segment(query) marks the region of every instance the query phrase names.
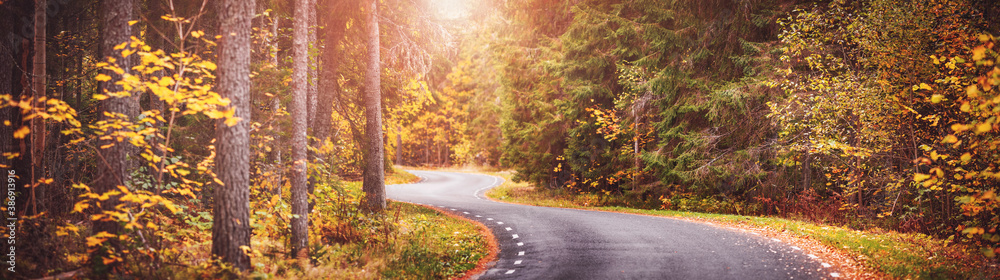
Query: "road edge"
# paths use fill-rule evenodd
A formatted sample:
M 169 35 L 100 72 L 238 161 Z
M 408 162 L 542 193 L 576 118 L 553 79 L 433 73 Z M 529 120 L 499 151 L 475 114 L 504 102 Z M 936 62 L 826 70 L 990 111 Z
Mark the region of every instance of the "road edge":
M 451 279 L 465 280 L 468 279 L 477 279 L 483 275 L 491 268 L 495 265 L 498 258 L 499 244 L 495 236 L 492 232 L 486 225 L 474 220 L 454 214 L 444 209 L 426 205 L 389 199 L 397 203 L 404 203 L 433 210 L 437 212 L 452 218 L 466 221 L 477 226 L 481 235 L 486 237 L 487 249 L 487 255 L 479 260 L 474 268 L 468 270 L 461 275 Z

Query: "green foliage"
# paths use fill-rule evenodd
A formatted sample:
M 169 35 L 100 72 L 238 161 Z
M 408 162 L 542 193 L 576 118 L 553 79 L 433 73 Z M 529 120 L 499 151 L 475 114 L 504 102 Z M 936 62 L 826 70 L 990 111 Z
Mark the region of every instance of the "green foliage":
M 724 3 L 711 3 L 711 8 L 703 9 L 702 4 L 684 1 L 667 4 L 650 1 L 609 2 L 587 1 L 571 6 L 572 20 L 556 20 L 540 23 L 528 19 L 513 22 L 506 47 L 498 47 L 496 56 L 504 59 L 501 90 L 504 98 L 504 156 L 507 164 L 517 169 L 515 179 L 532 181 L 543 185 L 609 193 L 630 193 L 646 199 L 674 192 L 696 191 L 703 195 L 742 195 L 766 178 L 764 149 L 771 130 L 768 123 L 762 120 L 767 91 L 755 76 L 770 73 L 768 65 L 774 59 L 764 51 L 767 27 L 749 21 L 749 17 L 772 17 L 777 14 L 769 4 L 756 2 L 750 10 L 731 11 L 723 8 Z M 537 29 L 562 30 L 557 36 L 529 32 Z M 515 19 L 524 12 L 510 11 Z M 520 5 L 538 4 L 529 1 Z

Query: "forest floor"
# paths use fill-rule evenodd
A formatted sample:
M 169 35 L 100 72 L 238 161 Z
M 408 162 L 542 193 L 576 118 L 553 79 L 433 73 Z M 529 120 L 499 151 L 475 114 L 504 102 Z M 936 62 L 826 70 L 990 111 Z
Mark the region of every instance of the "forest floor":
M 487 192 L 486 196 L 496 201 L 540 206 L 582 209 L 667 217 L 706 223 L 729 229 L 781 240 L 818 257 L 841 271 L 841 277 L 849 279 L 1000 279 L 1000 267 L 995 259 L 988 259 L 967 246 L 921 234 L 875 229 L 860 231 L 838 226 L 774 217 L 747 216 L 663 210 L 655 210 L 601 205 L 599 197 L 593 194 L 578 194 L 537 188 L 528 183 L 516 183 L 511 180 L 511 172 L 482 170 L 472 167 L 459 167 L 441 171 L 469 172 L 484 173 L 504 178 L 506 182 Z

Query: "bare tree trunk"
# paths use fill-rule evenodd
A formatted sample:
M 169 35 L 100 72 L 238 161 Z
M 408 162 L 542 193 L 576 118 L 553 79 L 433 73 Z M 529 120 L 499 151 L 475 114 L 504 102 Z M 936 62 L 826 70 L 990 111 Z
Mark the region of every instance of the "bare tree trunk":
M 224 120 L 216 121 L 217 158 L 215 172 L 223 185 L 216 186 L 214 194 L 215 200 L 212 239 L 212 254 L 221 257 L 223 262 L 231 263 L 236 268 L 244 271 L 250 269 L 250 258 L 241 247 L 250 245 L 249 209 L 250 159 L 249 134 L 250 112 L 250 37 L 254 6 L 252 1 L 232 0 L 221 0 L 218 4 L 221 37 L 218 52 L 218 91 L 222 97 L 230 99 L 230 104 L 235 110 L 234 116 L 240 119 L 235 126 L 226 125 Z
M 366 206 L 369 211 L 380 212 L 386 208 L 384 177 L 384 152 L 381 109 L 380 76 L 380 57 L 379 24 L 377 10 L 377 1 L 373 0 L 369 6 L 368 33 L 368 63 L 366 71 L 365 92 L 364 97 L 366 124 L 366 140 L 365 164 L 363 186 L 363 190 L 366 194 Z
M 43 99 L 47 96 L 46 65 L 46 39 L 47 17 L 46 10 L 47 4 L 47 0 L 36 0 L 35 6 L 34 43 L 34 52 L 32 68 L 32 90 L 33 106 L 37 110 L 44 111 L 45 103 Z M 34 187 L 30 188 L 29 203 L 32 214 L 37 213 L 36 189 L 42 187 L 38 182 L 44 175 L 44 157 L 46 137 L 46 126 L 44 118 L 36 118 L 31 119 L 31 137 L 32 147 L 31 149 L 32 167 L 31 183 Z
M 343 20 L 329 15 L 323 18 L 322 26 L 324 26 L 320 37 L 323 43 L 320 52 L 321 74 L 323 78 L 318 80 L 317 100 L 315 126 L 313 127 L 315 136 L 320 145 L 330 137 L 333 96 L 338 91 L 337 76 L 336 78 L 338 68 L 337 57 L 337 45 L 343 36 Z M 324 0 L 322 6 L 325 10 L 333 10 L 333 0 Z
M 282 162 L 282 149 L 279 147 L 274 147 L 272 151 L 274 164 L 276 167 L 274 171 L 275 179 L 272 190 L 272 194 L 280 197 L 282 193 L 281 189 L 283 186 L 283 178 L 285 169 Z M 275 96 L 272 100 L 272 114 L 276 115 L 281 109 L 281 103 L 279 97 Z M 275 135 L 275 139 L 277 139 L 281 136 Z
M 269 51 L 271 64 L 277 68 L 278 62 L 278 58 L 277 60 L 278 54 L 278 33 L 280 18 L 275 11 L 274 13 L 273 18 L 274 21 L 272 26 L 271 39 L 269 47 L 271 47 Z
M 314 52 L 320 45 L 317 39 L 317 33 L 316 0 L 308 0 L 308 19 L 309 29 L 308 40 L 310 47 L 309 52 L 308 79 L 307 130 L 311 130 L 312 136 L 316 138 L 315 123 L 317 111 L 318 80 L 317 76 L 320 65 L 318 54 Z M 308 195 L 313 195 L 318 179 L 313 176 L 309 176 L 307 190 Z M 315 162 L 316 152 L 308 151 L 307 156 L 309 162 Z M 311 213 L 315 203 L 311 201 L 308 204 L 307 212 Z M 309 141 L 312 148 L 318 148 L 319 141 Z
M 307 0 L 308 12 L 308 32 L 309 56 L 308 75 L 308 101 L 307 120 L 308 128 L 314 128 L 315 123 L 318 89 L 318 81 L 317 77 L 319 64 L 318 61 L 318 56 L 312 51 L 318 48 L 317 34 L 317 30 L 316 0 Z
M 291 219 L 291 226 L 292 238 L 291 243 L 292 253 L 298 257 L 306 257 L 308 248 L 307 161 L 306 131 L 307 127 L 307 102 L 308 86 L 307 79 L 308 55 L 308 45 L 306 41 L 308 36 L 308 8 L 309 0 L 296 0 L 295 7 L 293 42 L 292 101 L 291 111 L 293 123 L 292 142 L 292 151 L 293 169 L 291 177 L 291 194 L 292 214 L 298 216 Z
M 103 27 L 101 47 L 101 54 L 104 59 L 113 58 L 121 69 L 127 73 L 131 71 L 131 60 L 122 58 L 119 50 L 114 50 L 114 46 L 129 41 L 132 34 L 128 21 L 134 18 L 134 4 L 132 0 L 106 0 L 102 2 L 103 10 L 101 14 Z M 119 185 L 127 187 L 130 177 L 128 158 L 137 156 L 137 149 L 127 141 L 118 142 L 114 139 L 98 140 L 98 147 L 111 146 L 100 151 L 101 158 L 98 162 L 98 178 L 94 183 L 93 190 L 97 193 L 104 193 L 116 189 Z M 137 99 L 129 97 L 121 98 L 108 98 L 99 102 L 103 112 L 121 114 L 129 118 L 137 117 L 139 110 L 139 105 Z M 123 90 L 121 86 L 114 83 L 123 77 L 109 70 L 101 70 L 103 74 L 110 76 L 111 80 L 99 83 L 100 92 L 119 92 Z M 110 221 L 94 221 L 94 233 L 105 232 L 117 235 L 121 230 L 121 226 L 116 222 Z M 102 203 L 102 209 L 106 211 L 113 211 L 119 203 L 118 196 L 113 196 Z M 106 253 L 101 250 L 96 250 L 90 259 L 98 267 L 104 266 L 101 261 Z M 119 244 L 115 238 L 109 239 L 112 248 L 120 248 Z M 106 271 L 97 270 L 97 276 L 114 270 L 109 266 Z M 100 114 L 102 120 L 111 120 L 104 114 Z M 119 266 L 119 263 L 114 263 L 110 266 Z

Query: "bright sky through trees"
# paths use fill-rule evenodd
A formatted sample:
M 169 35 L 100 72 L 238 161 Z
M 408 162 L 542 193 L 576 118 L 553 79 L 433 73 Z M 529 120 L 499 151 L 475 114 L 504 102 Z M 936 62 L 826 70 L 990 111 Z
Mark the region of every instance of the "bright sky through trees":
M 436 0 L 432 2 L 441 16 L 446 19 L 457 19 L 468 16 L 468 5 L 469 0 Z

